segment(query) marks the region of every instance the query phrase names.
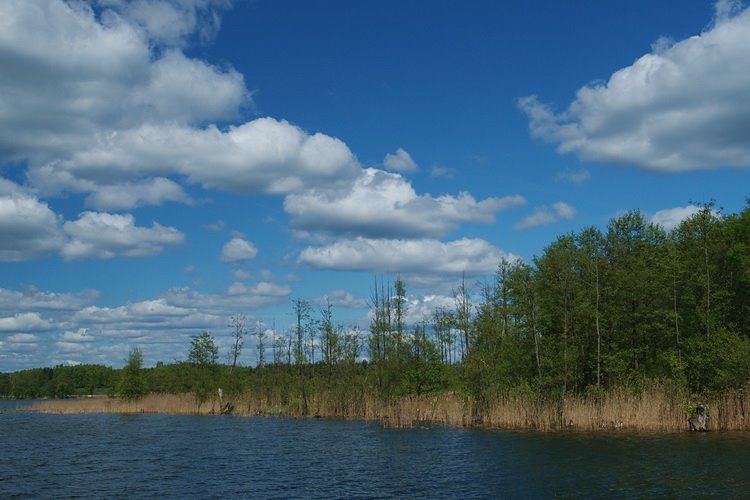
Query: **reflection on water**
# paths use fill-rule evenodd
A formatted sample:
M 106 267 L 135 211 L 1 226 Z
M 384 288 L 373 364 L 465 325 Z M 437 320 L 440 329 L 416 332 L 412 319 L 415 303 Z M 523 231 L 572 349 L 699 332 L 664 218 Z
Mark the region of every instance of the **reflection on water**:
M 686 497 L 745 497 L 750 495 L 750 438 L 741 434 L 712 433 L 659 435 L 507 432 L 437 428 L 422 430 L 384 429 L 373 423 L 324 420 L 146 415 L 50 415 L 15 412 L 0 414 L 0 498 L 15 495 L 23 497 L 75 496 L 260 497 L 438 497 L 461 498 L 597 497 L 601 498 L 647 496 Z

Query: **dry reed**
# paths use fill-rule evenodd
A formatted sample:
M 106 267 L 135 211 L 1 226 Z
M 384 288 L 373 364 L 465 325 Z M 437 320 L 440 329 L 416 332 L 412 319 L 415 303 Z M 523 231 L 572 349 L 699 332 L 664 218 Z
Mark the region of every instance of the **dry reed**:
M 551 401 L 533 397 L 505 395 L 481 409 L 469 398 L 452 392 L 431 395 L 407 396 L 383 400 L 365 392 L 333 395 L 324 391 L 309 396 L 304 400 L 278 393 L 251 394 L 225 399 L 233 404 L 233 414 L 243 416 L 262 416 L 277 415 L 372 420 L 392 427 L 409 427 L 430 424 L 553 431 L 566 430 L 591 431 L 626 430 L 648 432 L 672 432 L 688 430 L 687 419 L 698 400 L 681 391 L 656 385 L 638 393 L 615 389 L 598 396 L 573 396 L 561 401 Z M 155 413 L 204 415 L 221 413 L 218 397 L 201 402 L 193 394 L 151 394 L 136 400 L 124 400 L 113 398 L 96 398 L 41 402 L 31 408 L 36 411 L 54 413 Z M 745 388 L 701 400 L 709 409 L 709 428 L 715 430 L 750 430 L 750 392 L 750 388 Z

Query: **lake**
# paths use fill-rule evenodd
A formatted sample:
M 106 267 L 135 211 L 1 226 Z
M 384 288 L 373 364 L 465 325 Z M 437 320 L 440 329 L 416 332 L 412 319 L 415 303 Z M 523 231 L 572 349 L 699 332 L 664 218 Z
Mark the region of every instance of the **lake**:
M 360 497 L 441 498 L 536 498 L 543 497 L 629 498 L 639 496 L 732 498 L 750 496 L 750 436 L 734 433 L 648 435 L 627 433 L 540 433 L 443 428 L 411 429 L 386 429 L 369 422 L 309 419 L 150 415 L 123 416 L 106 414 L 52 415 L 13 411 L 0 414 L 0 498 L 74 496 L 97 497 L 252 497 L 355 498 Z M 15 402 L 1 401 L 0 408 L 13 409 Z

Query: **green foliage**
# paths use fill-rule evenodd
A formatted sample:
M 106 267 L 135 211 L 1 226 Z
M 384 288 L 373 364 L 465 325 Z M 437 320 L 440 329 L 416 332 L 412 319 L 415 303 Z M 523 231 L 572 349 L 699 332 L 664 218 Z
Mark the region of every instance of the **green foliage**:
M 105 394 L 112 392 L 117 380 L 116 372 L 111 368 L 99 365 L 88 365 L 66 366 L 60 365 L 53 368 L 38 368 L 6 374 L 0 374 L 0 397 L 17 399 L 48 397 L 65 397 L 88 394 Z
M 129 354 L 127 362 L 120 374 L 120 379 L 117 390 L 120 397 L 128 399 L 136 399 L 141 397 L 146 394 L 147 390 L 146 381 L 142 371 L 143 356 L 142 351 L 138 348 L 132 348 Z
M 750 340 L 746 337 L 724 330 L 715 331 L 708 340 L 695 337 L 688 340 L 686 348 L 686 356 L 689 369 L 687 375 L 690 386 L 699 391 L 720 391 L 740 387 L 750 379 Z
M 188 357 L 188 361 L 199 366 L 206 366 L 216 364 L 218 360 L 219 354 L 218 348 L 215 343 L 212 335 L 208 332 L 204 331 L 200 335 L 191 337 L 192 339 Z

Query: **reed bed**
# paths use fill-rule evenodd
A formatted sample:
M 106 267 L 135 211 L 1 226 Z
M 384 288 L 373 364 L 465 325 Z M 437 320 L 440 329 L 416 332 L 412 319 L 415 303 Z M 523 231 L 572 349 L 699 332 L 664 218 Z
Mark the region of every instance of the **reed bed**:
M 644 432 L 675 432 L 688 430 L 687 420 L 698 400 L 683 391 L 660 386 L 655 386 L 637 393 L 619 389 L 597 395 L 568 397 L 561 401 L 547 400 L 537 397 L 505 395 L 481 407 L 469 398 L 454 392 L 383 399 L 362 391 L 343 394 L 324 391 L 303 397 L 273 392 L 244 394 L 219 401 L 218 397 L 201 401 L 192 394 L 153 394 L 134 400 L 98 398 L 40 402 L 31 408 L 35 411 L 54 413 L 120 413 L 125 414 L 148 413 L 205 415 L 221 413 L 222 406 L 231 403 L 231 414 L 242 416 L 270 416 L 275 415 L 370 420 L 391 427 L 411 427 L 431 424 L 462 427 L 525 429 L 547 432 L 566 430 L 587 431 L 609 431 L 626 430 Z M 750 387 L 700 399 L 708 409 L 708 426 L 711 430 L 734 431 L 750 430 Z
M 134 400 L 106 397 L 47 401 L 43 401 L 32 406 L 31 410 L 40 412 L 69 414 L 84 413 L 110 413 L 133 414 L 137 413 L 176 414 L 209 414 L 211 410 L 211 401 L 201 403 L 191 394 L 151 394 Z

